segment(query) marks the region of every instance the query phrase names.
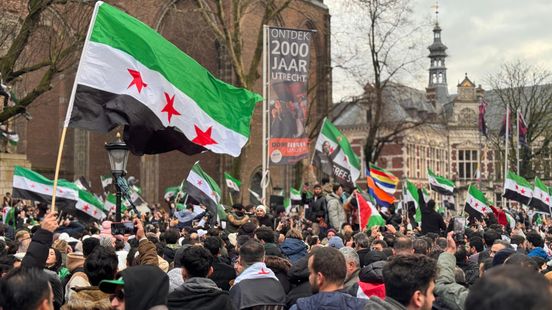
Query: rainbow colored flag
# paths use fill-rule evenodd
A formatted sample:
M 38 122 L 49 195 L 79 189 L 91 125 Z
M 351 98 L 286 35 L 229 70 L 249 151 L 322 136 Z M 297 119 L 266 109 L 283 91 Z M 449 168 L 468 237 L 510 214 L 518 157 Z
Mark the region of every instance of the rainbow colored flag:
M 367 176 L 367 180 L 368 190 L 371 196 L 375 199 L 377 204 L 383 207 L 388 207 L 392 205 L 395 201 L 395 200 L 394 196 L 388 193 L 376 185 L 375 181 L 374 180 L 371 176 Z
M 391 173 L 384 169 L 380 168 L 373 164 L 370 164 L 369 174 L 373 179 L 377 186 L 388 194 L 392 195 L 396 192 L 397 186 L 399 182 L 399 179 Z

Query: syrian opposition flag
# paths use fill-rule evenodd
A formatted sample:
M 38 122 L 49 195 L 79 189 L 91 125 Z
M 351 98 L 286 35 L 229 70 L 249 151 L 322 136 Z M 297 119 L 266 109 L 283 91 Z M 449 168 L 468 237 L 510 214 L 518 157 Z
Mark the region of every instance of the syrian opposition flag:
M 407 180 L 406 179 L 405 186 L 403 192 L 404 202 L 409 206 L 413 205 L 415 209 L 415 213 L 414 218 L 416 222 L 420 223 L 421 221 L 420 197 L 419 196 L 418 190 L 414 184 Z M 409 211 L 409 208 L 405 209 Z
M 290 199 L 293 201 L 300 201 L 302 200 L 301 193 L 300 191 L 294 188 L 290 188 Z
M 548 187 L 537 177 L 535 177 L 534 184 L 533 194 L 531 199 L 529 203 L 529 206 L 534 208 L 538 211 L 545 212 L 549 214 L 550 212 L 550 196 Z
M 169 201 L 173 199 L 173 197 L 177 197 L 176 196 L 180 190 L 180 188 L 179 186 L 175 186 L 173 187 L 169 187 L 165 189 L 164 198 L 164 200 Z
M 220 204 L 221 194 L 221 190 L 214 180 L 206 173 L 202 169 L 197 161 L 193 166 L 186 180 L 187 194 L 203 205 L 207 207 L 208 212 L 214 217 L 219 216 L 221 220 L 226 218 L 224 209 Z
M 504 186 L 503 198 L 504 197 L 510 200 L 516 201 L 522 204 L 527 205 L 531 199 L 533 194 L 532 186 L 527 180 L 511 171 L 508 172 Z
M 229 173 L 225 172 L 224 174 L 227 187 L 233 191 L 236 192 L 240 192 L 240 188 L 241 182 L 235 178 L 230 175 Z
M 177 150 L 191 155 L 208 150 L 218 153 L 238 156 L 250 136 L 250 123 L 255 103 L 262 100 L 261 96 L 250 91 L 232 86 L 217 79 L 203 67 L 147 25 L 110 5 L 100 1 L 96 4 L 78 68 L 73 92 L 64 126 L 107 132 L 120 125 L 124 125 L 124 140 L 134 155 L 154 154 Z
M 0 131 L 2 136 L 6 139 L 7 139 L 10 144 L 15 146 L 16 145 L 18 144 L 19 140 L 19 136 L 16 132 L 12 131 L 9 131 L 5 129 L 5 126 L 1 127 L 0 126 Z
M 77 216 L 86 215 L 98 220 L 103 220 L 106 216 L 106 212 L 101 201 L 100 201 L 91 193 L 80 189 L 73 183 L 66 180 L 59 180 L 58 183 L 56 197 L 56 206 L 60 208 L 63 212 L 73 213 Z M 14 171 L 13 184 L 13 197 L 51 204 L 53 189 L 53 181 L 31 170 L 16 166 Z
M 354 183 L 360 175 L 360 162 L 346 137 L 328 120 L 325 118 L 315 146 L 315 159 L 318 166 L 327 174 L 333 175 L 337 182 L 343 186 L 350 189 L 354 189 Z
M 111 193 L 106 196 L 106 198 L 104 204 L 104 209 L 108 212 L 115 213 L 116 211 L 116 194 Z M 126 199 L 122 199 L 121 208 L 121 214 L 125 211 L 130 208 L 130 204 Z
M 468 195 L 465 206 L 465 211 L 472 216 L 477 218 L 481 218 L 483 214 L 492 212 L 492 209 L 489 207 L 490 205 L 486 198 L 484 194 L 473 185 L 470 185 L 468 189 Z
M 436 174 L 430 169 L 428 168 L 427 170 L 430 188 L 430 189 L 443 195 L 450 196 L 454 195 L 454 188 L 455 190 L 454 182 Z
M 109 191 L 108 190 L 109 186 L 113 183 L 113 177 L 111 176 L 100 176 L 101 182 L 102 187 L 104 191 L 104 193 Z
M 380 226 L 384 226 L 386 222 L 380 214 L 373 203 L 366 200 L 361 194 L 357 192 L 356 195 L 359 211 L 359 220 L 360 230 L 363 231 L 372 227 L 376 225 Z

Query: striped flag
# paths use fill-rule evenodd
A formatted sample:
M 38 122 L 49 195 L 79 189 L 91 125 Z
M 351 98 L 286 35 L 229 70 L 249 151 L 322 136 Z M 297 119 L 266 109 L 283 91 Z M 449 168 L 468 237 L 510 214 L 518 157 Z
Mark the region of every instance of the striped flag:
M 404 202 L 411 205 L 414 205 L 415 209 L 415 213 L 414 217 L 415 221 L 419 223 L 421 222 L 421 218 L 420 199 L 417 187 L 412 183 L 408 180 L 406 180 L 405 184 L 405 188 L 403 189 L 404 193 Z
M 372 177 L 368 176 L 367 175 L 367 179 L 368 191 L 372 197 L 376 200 L 377 204 L 383 207 L 388 207 L 392 205 L 395 201 L 395 198 L 390 194 L 389 194 L 377 186 L 374 181 Z
M 527 205 L 531 199 L 533 195 L 533 188 L 531 184 L 527 180 L 511 171 L 508 171 L 505 182 L 504 187 L 503 197 L 507 198 L 507 199 L 519 202 L 519 203 Z
M 391 173 L 384 169 L 380 168 L 373 164 L 370 164 L 369 174 L 373 179 L 376 185 L 383 190 L 392 196 L 396 192 L 397 184 L 398 186 L 399 179 Z
M 240 190 L 241 182 L 235 178 L 230 175 L 229 173 L 225 172 L 224 174 L 227 187 L 232 190 L 236 192 L 240 192 Z
M 544 212 L 550 214 L 550 200 L 549 188 L 537 177 L 535 177 L 534 184 L 533 194 L 531 199 L 529 203 L 529 206 L 534 208 L 538 211 Z
M 74 183 L 63 179 L 58 181 L 56 197 L 56 206 L 65 212 L 74 213 L 78 216 L 86 215 L 100 221 L 105 218 L 107 213 L 102 202 L 97 199 L 93 194 L 84 190 L 80 190 Z M 53 181 L 31 170 L 16 165 L 14 172 L 13 183 L 13 197 L 16 198 L 26 199 L 51 204 L 53 189 Z
M 71 102 L 65 122 L 67 126 L 103 132 L 107 132 L 120 125 L 124 125 L 124 140 L 134 155 L 155 154 L 178 150 L 187 154 L 194 154 L 209 150 L 217 153 L 238 156 L 249 138 L 251 118 L 256 102 L 261 101 L 261 96 L 247 90 L 235 87 L 219 80 L 198 63 L 144 23 L 103 2 L 97 1 L 75 79 L 75 100 Z
M 364 229 L 368 229 L 368 231 L 372 227 L 376 225 L 380 226 L 384 226 L 386 222 L 381 215 L 374 205 L 374 204 L 366 200 L 361 194 L 357 192 L 356 196 L 358 207 L 360 231 L 364 231 Z
M 186 180 L 187 194 L 205 206 L 212 216 L 218 216 L 222 220 L 226 219 L 226 214 L 223 206 L 220 205 L 221 193 L 220 187 L 218 185 L 207 173 L 205 173 L 197 161 L 193 166 Z
M 111 176 L 100 176 L 102 187 L 104 191 L 104 193 L 108 192 L 108 189 L 111 184 L 112 186 L 113 181 L 113 177 Z
M 293 201 L 300 201 L 302 200 L 301 193 L 300 191 L 294 188 L 290 188 L 290 199 Z
M 477 218 L 481 218 L 483 214 L 490 213 L 492 212 L 490 205 L 483 192 L 482 192 L 473 185 L 470 185 L 468 189 L 468 195 L 465 206 L 465 211 L 472 216 Z
M 447 179 L 434 173 L 431 169 L 428 168 L 427 170 L 429 185 L 430 185 L 430 189 L 440 194 L 450 196 L 454 195 L 455 186 L 453 181 Z

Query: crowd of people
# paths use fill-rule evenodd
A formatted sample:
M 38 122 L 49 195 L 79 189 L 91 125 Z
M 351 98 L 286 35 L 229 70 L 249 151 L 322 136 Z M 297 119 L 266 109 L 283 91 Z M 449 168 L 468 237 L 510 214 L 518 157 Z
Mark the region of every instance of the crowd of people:
M 346 194 L 340 185 L 316 185 L 312 189 L 305 186 L 301 203 L 287 211 L 282 205 L 273 207 L 234 204 L 224 223 L 214 224 L 191 206 L 180 211 L 168 202 L 166 208 L 155 204 L 150 212 L 139 216 L 126 212 L 123 219 L 132 223 L 133 231 L 123 234 L 112 231 L 112 221 L 86 223 L 74 217 L 49 210 L 48 205 L 37 205 L 4 197 L 4 206 L 17 207 L 16 217 L 0 225 L 0 306 L 2 310 L 67 309 L 257 309 L 261 310 L 298 309 L 387 309 L 479 309 L 552 309 L 552 263 L 551 259 L 552 222 L 532 223 L 521 207 L 512 213 L 517 222 L 514 226 L 504 222 L 501 208 L 481 219 L 469 219 L 461 233 L 455 229 L 451 217 L 438 214 L 433 200 L 419 202 L 423 217 L 419 226 L 408 213 L 391 207 L 379 209 L 387 224 L 360 230 L 356 199 Z

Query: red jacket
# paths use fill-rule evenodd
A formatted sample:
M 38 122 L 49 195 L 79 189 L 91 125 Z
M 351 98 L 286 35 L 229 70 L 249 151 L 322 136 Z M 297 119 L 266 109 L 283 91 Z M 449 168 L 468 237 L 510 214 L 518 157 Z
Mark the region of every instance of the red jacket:
M 501 210 L 494 207 L 495 206 L 490 206 L 499 224 L 504 226 L 504 227 L 508 226 L 508 223 L 507 218 L 505 212 Z

